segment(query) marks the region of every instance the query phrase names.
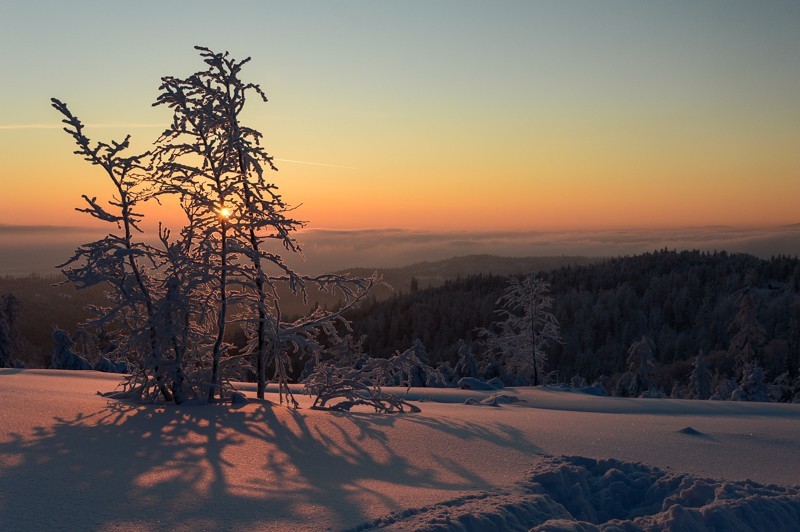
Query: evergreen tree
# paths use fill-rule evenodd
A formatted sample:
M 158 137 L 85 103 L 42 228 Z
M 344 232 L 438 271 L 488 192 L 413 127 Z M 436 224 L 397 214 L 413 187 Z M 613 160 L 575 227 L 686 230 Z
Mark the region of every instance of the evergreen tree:
M 745 364 L 742 374 L 742 378 L 739 385 L 731 394 L 731 400 L 738 401 L 746 401 L 769 402 L 769 391 L 767 387 L 763 368 L 756 364 Z
M 5 308 L 0 305 L 0 368 L 12 367 L 12 363 L 11 358 L 12 352 L 11 329 Z
M 765 340 L 765 331 L 758 320 L 756 300 L 752 288 L 746 288 L 739 291 L 737 295 L 737 314 L 730 326 L 730 331 L 734 333 L 729 346 L 728 352 L 734 358 L 737 378 L 741 381 L 744 376 L 746 366 L 759 363 L 759 351 Z
M 471 348 L 463 339 L 459 339 L 458 346 L 458 360 L 454 369 L 456 378 L 456 380 L 466 377 L 477 377 L 479 372 L 478 369 L 478 365 Z
M 693 399 L 700 399 L 704 400 L 710 398 L 712 391 L 712 376 L 702 350 L 701 350 L 695 358 L 692 371 L 690 375 L 689 386 L 689 397 Z
M 655 367 L 653 351 L 653 343 L 651 339 L 644 336 L 641 339 L 632 343 L 628 350 L 628 371 L 621 376 L 617 384 L 617 394 L 622 396 L 637 397 L 643 393 L 655 389 Z

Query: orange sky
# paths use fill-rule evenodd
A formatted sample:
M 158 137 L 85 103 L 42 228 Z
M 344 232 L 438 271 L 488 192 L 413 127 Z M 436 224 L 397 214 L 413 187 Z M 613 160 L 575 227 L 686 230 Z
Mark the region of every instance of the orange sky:
M 265 105 L 252 100 L 245 120 L 266 134 L 266 143 L 281 169 L 274 177 L 288 203 L 301 205 L 298 216 L 317 228 L 403 228 L 468 231 L 712 225 L 768 225 L 800 222 L 796 204 L 800 193 L 800 35 L 800 11 L 794 4 L 774 4 L 768 11 L 746 1 L 715 7 L 686 1 L 657 6 L 626 2 L 600 8 L 592 2 L 468 3 L 410 3 L 402 8 L 356 1 L 343 11 L 318 3 L 314 9 L 269 4 L 270 15 L 283 23 L 259 34 L 247 19 L 235 34 L 213 34 L 215 18 L 199 13 L 177 15 L 170 6 L 164 16 L 186 17 L 196 33 L 151 19 L 127 6 L 101 13 L 54 3 L 49 11 L 20 4 L 2 6 L 0 40 L 6 50 L 24 41 L 21 51 L 0 59 L 0 69 L 19 74 L 14 84 L 4 84 L 0 124 L 0 224 L 88 224 L 88 220 L 74 211 L 83 193 L 105 198 L 110 192 L 101 172 L 73 156 L 69 137 L 57 128 L 58 114 L 49 107 L 49 96 L 61 97 L 89 127 L 86 131 L 98 141 L 133 133 L 137 147 L 145 149 L 169 118 L 163 109 L 150 108 L 161 74 L 185 75 L 201 66 L 191 46 L 199 41 L 240 56 L 253 55 L 244 77 L 262 84 L 271 101 Z M 60 23 L 63 9 L 80 29 L 101 32 L 84 34 Z M 173 212 L 153 208 L 152 218 L 178 223 Z

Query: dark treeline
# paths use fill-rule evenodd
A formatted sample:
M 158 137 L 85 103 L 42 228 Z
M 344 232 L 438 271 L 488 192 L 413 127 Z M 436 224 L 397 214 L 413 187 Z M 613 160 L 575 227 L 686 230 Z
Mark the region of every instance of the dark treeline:
M 57 326 L 74 332 L 78 325 L 89 317 L 88 305 L 104 305 L 103 287 L 99 286 L 84 290 L 78 290 L 72 285 L 63 283 L 63 277 L 32 275 L 26 277 L 0 277 L 0 297 L 13 296 L 19 304 L 18 314 L 10 331 L 14 339 L 13 358 L 21 362 L 28 367 L 39 368 L 48 368 L 53 355 L 53 328 Z
M 787 371 L 794 379 L 800 363 L 800 260 L 783 256 L 765 260 L 744 254 L 663 251 L 634 256 L 617 258 L 590 265 L 569 266 L 540 274 L 551 286 L 555 314 L 561 325 L 563 344 L 551 347 L 547 368 L 565 382 L 577 375 L 591 382 L 603 376 L 613 377 L 627 370 L 628 348 L 645 335 L 653 341 L 657 368 L 656 385 L 668 393 L 675 382 L 687 383 L 693 358 L 702 350 L 712 372 L 733 377 L 735 360 L 727 350 L 736 331 L 731 327 L 738 310 L 736 293 L 750 288 L 757 305 L 757 317 L 765 333 L 765 340 L 758 348 L 757 360 L 770 380 Z M 356 335 L 367 335 L 366 347 L 372 355 L 385 356 L 408 347 L 415 338 L 423 340 L 433 365 L 446 361 L 456 364 L 459 339 L 465 339 L 477 354 L 482 351 L 475 329 L 496 322 L 496 303 L 507 283 L 504 277 L 478 275 L 447 282 L 441 286 L 368 304 L 350 315 Z

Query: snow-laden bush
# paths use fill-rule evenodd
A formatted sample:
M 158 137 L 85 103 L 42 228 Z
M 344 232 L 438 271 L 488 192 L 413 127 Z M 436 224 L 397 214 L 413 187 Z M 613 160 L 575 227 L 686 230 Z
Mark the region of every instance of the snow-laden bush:
M 712 393 L 712 376 L 702 350 L 695 358 L 690 376 L 689 385 L 689 398 L 696 399 L 708 399 Z
M 53 330 L 54 351 L 50 367 L 53 369 L 76 370 L 89 370 L 93 369 L 86 359 L 74 352 L 74 341 L 66 331 L 57 328 Z
M 389 386 L 402 386 L 409 390 L 418 371 L 422 371 L 430 375 L 437 375 L 437 371 L 421 361 L 413 347 L 386 359 L 365 357 L 354 365 L 335 361 L 319 362 L 304 383 L 306 393 L 314 397 L 312 408 L 347 411 L 356 406 L 367 406 L 373 408 L 378 412 L 391 413 L 418 412 L 419 408 L 408 402 L 401 396 L 387 392 L 381 388 Z
M 469 344 L 466 343 L 463 339 L 459 339 L 458 346 L 458 359 L 454 369 L 456 378 L 459 379 L 466 377 L 478 377 L 479 372 L 478 363 Z
M 628 351 L 628 371 L 622 374 L 617 382 L 615 389 L 616 395 L 623 397 L 638 397 L 643 394 L 652 395 L 658 393 L 655 389 L 655 362 L 653 353 L 654 345 L 651 339 L 644 337 L 632 343 Z
M 746 364 L 742 369 L 742 379 L 738 387 L 733 390 L 731 394 L 731 400 L 738 401 L 743 401 L 766 402 L 770 401 L 769 390 L 765 381 L 764 369 L 755 364 Z

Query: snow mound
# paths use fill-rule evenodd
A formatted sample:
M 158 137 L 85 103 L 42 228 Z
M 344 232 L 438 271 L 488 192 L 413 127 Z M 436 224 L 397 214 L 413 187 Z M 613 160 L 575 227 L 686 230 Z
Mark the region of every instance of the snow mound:
M 503 404 L 510 404 L 520 402 L 525 402 L 525 400 L 506 394 L 495 393 L 481 400 L 470 398 L 466 400 L 464 404 L 478 406 L 499 406 Z
M 432 531 L 523 530 L 549 531 L 562 530 L 585 531 L 616 530 L 757 530 L 792 531 L 800 529 L 800 488 L 758 484 L 750 481 L 734 482 L 707 479 L 687 474 L 668 472 L 638 463 L 565 456 L 543 458 L 528 474 L 526 479 L 511 489 L 486 492 L 427 507 L 399 512 L 362 525 L 353 530 L 387 529 Z

